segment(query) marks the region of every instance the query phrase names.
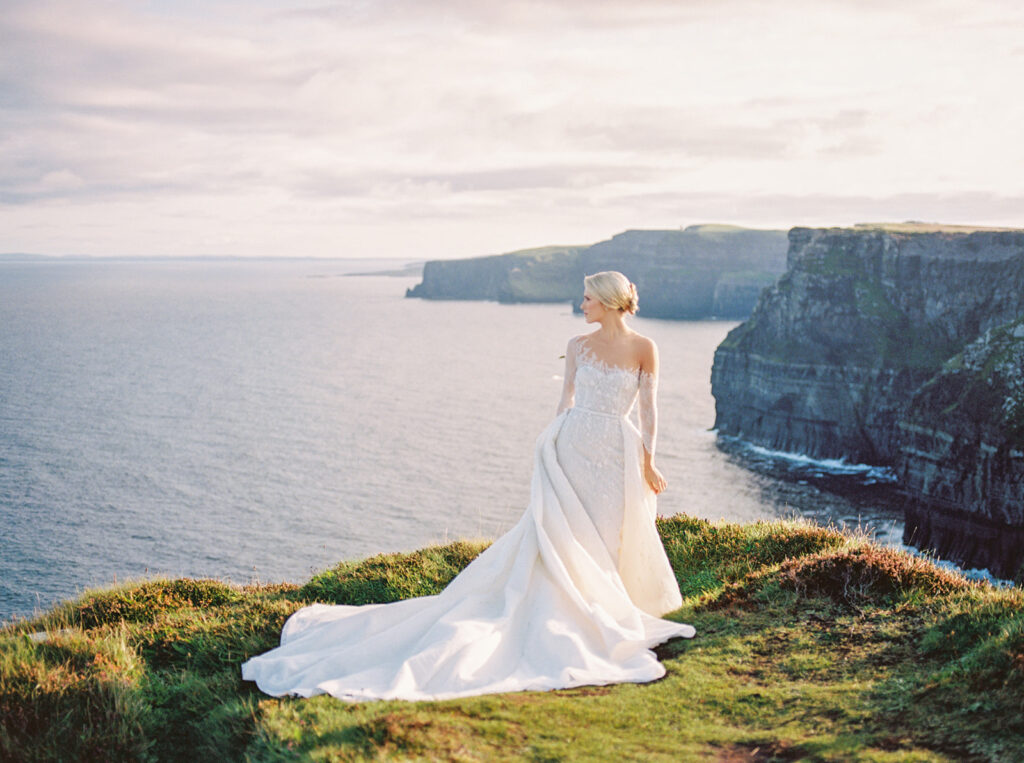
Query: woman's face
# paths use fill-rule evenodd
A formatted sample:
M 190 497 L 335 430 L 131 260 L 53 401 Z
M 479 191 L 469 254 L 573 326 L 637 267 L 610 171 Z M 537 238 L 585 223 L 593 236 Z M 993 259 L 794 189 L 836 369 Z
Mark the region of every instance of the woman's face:
M 589 291 L 585 290 L 581 306 L 584 317 L 587 323 L 599 322 L 604 315 L 608 308 L 604 306 L 601 302 L 591 295 Z

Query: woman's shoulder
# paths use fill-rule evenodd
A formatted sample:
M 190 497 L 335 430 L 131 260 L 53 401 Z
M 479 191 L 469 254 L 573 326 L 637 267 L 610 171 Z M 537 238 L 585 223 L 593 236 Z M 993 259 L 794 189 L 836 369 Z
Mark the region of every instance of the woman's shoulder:
M 644 353 L 657 352 L 657 346 L 654 340 L 642 334 L 634 332 L 634 334 L 630 337 L 634 347 L 637 351 Z
M 626 340 L 635 354 L 642 355 L 657 354 L 657 347 L 654 340 L 637 332 L 631 332 Z M 589 333 L 579 334 L 571 337 L 568 341 L 567 346 L 568 349 L 579 349 L 587 347 L 590 340 L 594 335 L 599 333 L 599 330 Z
M 634 352 L 639 361 L 640 368 L 644 370 L 648 370 L 656 365 L 658 356 L 658 349 L 655 340 L 638 333 L 630 339 L 632 339 Z

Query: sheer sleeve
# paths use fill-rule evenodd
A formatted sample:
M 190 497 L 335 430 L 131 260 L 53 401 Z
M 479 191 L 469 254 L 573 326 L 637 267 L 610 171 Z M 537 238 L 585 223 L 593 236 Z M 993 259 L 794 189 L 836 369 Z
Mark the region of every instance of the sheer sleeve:
M 657 355 L 650 371 L 641 371 L 639 380 L 638 407 L 640 430 L 644 447 L 653 458 L 655 452 L 657 432 L 657 392 L 658 380 Z
M 560 414 L 567 409 L 572 407 L 574 403 L 575 383 L 575 379 L 577 360 L 577 338 L 573 337 L 567 344 L 565 355 L 565 367 L 562 394 L 557 413 Z

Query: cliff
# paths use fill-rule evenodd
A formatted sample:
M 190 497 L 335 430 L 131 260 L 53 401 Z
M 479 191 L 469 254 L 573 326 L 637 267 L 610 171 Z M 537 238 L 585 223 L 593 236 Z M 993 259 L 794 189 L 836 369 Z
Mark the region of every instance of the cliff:
M 935 550 L 942 556 L 968 566 L 987 566 L 1000 577 L 1014 577 L 1024 565 L 1024 317 L 987 332 L 946 363 L 940 372 L 914 392 L 898 423 L 899 452 L 896 457 L 897 471 L 909 498 L 905 542 Z
M 907 538 L 924 547 L 936 548 L 961 561 L 990 567 L 998 574 L 1013 574 L 1022 560 L 986 549 L 992 544 L 959 542 L 966 520 L 991 524 L 997 533 L 1022 526 L 1020 460 L 1013 455 L 1016 429 L 997 415 L 981 417 L 980 411 L 1014 405 L 1008 380 L 1024 371 L 1019 359 L 1006 345 L 1024 311 L 1024 231 L 943 229 L 902 225 L 820 230 L 797 228 L 790 232 L 787 271 L 772 288 L 765 291 L 748 321 L 732 331 L 716 352 L 712 374 L 718 432 L 780 449 L 896 467 L 909 494 Z M 942 527 L 925 517 L 955 517 Z
M 464 259 L 427 261 L 423 266 L 423 281 L 407 291 L 405 296 L 432 299 L 493 300 L 504 302 L 561 302 L 570 300 L 574 296 L 569 285 L 582 279 L 579 255 L 585 246 L 551 246 L 496 255 Z
M 757 299 L 758 294 L 782 272 L 785 262 L 785 234 L 781 231 L 755 230 L 705 224 L 681 230 L 631 230 L 589 247 L 552 247 L 477 258 L 427 262 L 421 283 L 407 291 L 407 296 L 437 299 L 490 299 L 509 302 L 578 302 L 584 274 L 605 270 L 619 270 L 636 283 L 640 294 L 639 314 L 646 317 L 671 318 L 746 318 Z

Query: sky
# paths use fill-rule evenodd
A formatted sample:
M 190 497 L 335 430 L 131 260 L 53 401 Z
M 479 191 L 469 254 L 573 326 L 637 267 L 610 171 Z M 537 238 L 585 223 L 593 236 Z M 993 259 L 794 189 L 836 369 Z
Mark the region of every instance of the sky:
M 199 255 L 442 258 L 471 256 L 545 245 L 593 243 L 630 228 L 672 229 L 705 222 L 778 229 L 903 220 L 1024 227 L 1024 3 L 1015 0 L 453 0 L 0 0 L 0 252 L 105 255 Z

